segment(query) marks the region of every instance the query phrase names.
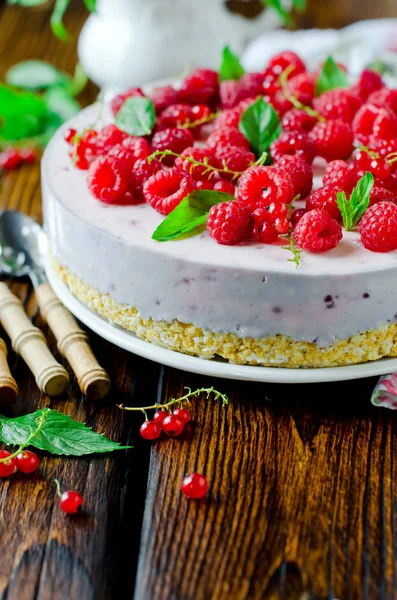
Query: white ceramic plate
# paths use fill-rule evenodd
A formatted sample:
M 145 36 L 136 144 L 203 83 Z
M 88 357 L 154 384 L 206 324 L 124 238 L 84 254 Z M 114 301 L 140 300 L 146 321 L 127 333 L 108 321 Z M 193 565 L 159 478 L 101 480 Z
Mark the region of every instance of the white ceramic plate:
M 89 309 L 73 296 L 67 287 L 54 272 L 48 264 L 45 269 L 50 282 L 55 292 L 64 304 L 79 320 L 101 337 L 130 352 L 159 363 L 186 371 L 211 376 L 231 379 L 273 383 L 317 383 L 357 379 L 385 374 L 390 372 L 397 371 L 397 358 L 387 358 L 358 365 L 328 368 L 306 369 L 288 369 L 284 368 L 236 365 L 218 360 L 206 360 L 175 352 L 138 339 L 135 335 L 111 324 Z

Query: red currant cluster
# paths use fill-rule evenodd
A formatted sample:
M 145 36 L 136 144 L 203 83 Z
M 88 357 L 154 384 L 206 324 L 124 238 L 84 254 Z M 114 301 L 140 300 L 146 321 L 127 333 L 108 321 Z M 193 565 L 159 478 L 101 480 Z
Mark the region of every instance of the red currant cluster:
M 28 164 L 32 164 L 36 162 L 37 158 L 37 153 L 33 148 L 29 147 L 19 148 L 14 148 L 10 147 L 0 152 L 0 168 L 7 170 L 14 170 L 20 167 L 23 163 Z
M 170 437 L 177 437 L 184 431 L 185 424 L 191 420 L 191 416 L 189 410 L 182 408 L 176 408 L 171 414 L 163 410 L 156 411 L 152 420 L 146 419 L 140 428 L 140 433 L 141 437 L 147 440 L 153 440 L 159 438 L 162 431 Z
M 0 450 L 0 477 L 7 477 L 15 473 L 17 470 L 25 474 L 29 474 L 35 471 L 39 465 L 39 459 L 35 453 L 27 450 L 23 450 L 15 455 L 5 450 Z

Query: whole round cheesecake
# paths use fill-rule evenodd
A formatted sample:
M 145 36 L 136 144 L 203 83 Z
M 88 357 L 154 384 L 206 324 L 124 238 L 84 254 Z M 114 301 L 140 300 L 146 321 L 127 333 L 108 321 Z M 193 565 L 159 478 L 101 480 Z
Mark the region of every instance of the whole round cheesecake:
M 342 239 L 334 249 L 321 253 L 302 251 L 299 267 L 294 263 L 286 241 L 281 239 L 272 244 L 261 244 L 255 238 L 234 246 L 217 244 L 206 231 L 194 236 L 163 242 L 152 240 L 153 232 L 165 218 L 146 203 L 131 205 L 111 205 L 100 202 L 92 196 L 87 186 L 87 172 L 76 169 L 70 159 L 68 146 L 64 140 L 65 129 L 83 130 L 95 123 L 96 127 L 113 120 L 109 107 L 94 105 L 82 112 L 58 131 L 46 149 L 42 163 L 44 218 L 53 267 L 75 296 L 91 309 L 112 323 L 134 333 L 141 339 L 173 350 L 207 359 L 218 357 L 240 364 L 291 367 L 322 367 L 352 364 L 397 355 L 397 251 L 383 253 L 371 252 L 363 248 L 358 231 L 345 231 Z

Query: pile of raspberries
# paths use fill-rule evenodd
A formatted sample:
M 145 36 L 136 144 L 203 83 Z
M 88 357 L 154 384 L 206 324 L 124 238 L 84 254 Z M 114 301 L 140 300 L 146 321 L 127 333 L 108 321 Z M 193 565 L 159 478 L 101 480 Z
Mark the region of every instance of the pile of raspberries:
M 191 191 L 204 189 L 225 192 L 234 196 L 235 200 L 218 204 L 210 209 L 207 220 L 207 232 L 219 244 L 234 245 L 242 242 L 285 243 L 283 237 L 292 236 L 297 246 L 312 252 L 322 252 L 334 248 L 342 238 L 341 216 L 336 199 L 337 192 L 344 191 L 348 196 L 365 172 L 372 172 L 375 182 L 370 198 L 370 205 L 359 224 L 362 245 L 370 251 L 385 252 L 397 249 L 397 147 L 397 90 L 386 87 L 380 75 L 373 70 L 364 70 L 356 82 L 348 88 L 332 89 L 315 98 L 315 83 L 320 71 L 309 73 L 303 61 L 294 52 L 283 52 L 274 56 L 263 71 L 244 74 L 240 80 L 219 81 L 218 73 L 208 69 L 195 69 L 182 82 L 177 90 L 169 84 L 155 89 L 150 96 L 156 110 L 156 124 L 150 136 L 133 138 L 112 123 L 99 130 L 67 130 L 65 138 L 71 147 L 70 153 L 76 167 L 88 170 L 88 187 L 93 196 L 103 202 L 113 204 L 134 204 L 146 202 L 163 215 L 168 215 Z M 282 131 L 269 150 L 271 162 L 270 166 L 257 166 L 249 142 L 238 127 L 242 114 L 259 96 L 271 104 L 280 116 Z M 312 163 L 317 156 L 327 163 L 322 187 L 314 191 Z M 113 98 L 111 110 L 115 117 L 127 98 L 144 95 L 141 89 L 133 88 Z M 153 152 L 169 150 L 180 156 L 165 155 L 162 160 L 146 160 Z M 280 82 L 280 74 L 287 72 L 288 99 Z M 186 156 L 221 170 L 215 171 L 191 163 Z M 296 209 L 291 205 L 298 195 L 302 206 Z M 291 95 L 303 105 L 302 109 L 293 106 Z M 182 126 L 198 122 L 194 127 Z

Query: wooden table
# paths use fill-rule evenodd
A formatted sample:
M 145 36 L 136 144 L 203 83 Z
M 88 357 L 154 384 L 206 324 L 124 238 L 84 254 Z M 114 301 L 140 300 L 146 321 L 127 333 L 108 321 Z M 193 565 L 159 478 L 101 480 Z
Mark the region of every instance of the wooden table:
M 3 600 L 79 600 L 134 597 L 138 600 L 353 599 L 397 599 L 397 414 L 372 407 L 369 401 L 374 379 L 330 385 L 292 386 L 258 385 L 208 379 L 166 368 L 129 354 L 90 334 L 93 349 L 113 379 L 113 391 L 105 403 L 89 403 L 82 397 L 74 381 L 68 394 L 53 401 L 39 393 L 25 364 L 11 352 L 10 363 L 21 393 L 10 414 L 20 415 L 48 405 L 70 415 L 134 449 L 104 458 L 71 459 L 44 457 L 37 473 L 30 477 L 18 476 L 0 482 L 0 595 Z M 61 45 L 48 30 L 48 11 L 28 11 L 0 4 L 0 71 L 23 58 L 45 58 L 71 73 L 76 62 L 75 45 Z M 210 401 L 194 401 L 194 425 L 189 439 L 163 439 L 152 446 L 140 439 L 138 431 L 142 418 L 121 412 L 114 404 L 142 405 L 168 399 L 188 386 L 194 388 L 211 385 L 230 395 L 230 406 L 225 409 Z M 8 173 L 2 178 L 1 206 L 24 211 L 36 218 L 41 219 L 39 166 Z M 343 24 L 366 13 L 369 4 L 360 1 L 313 3 L 303 22 L 326 25 L 325 14 L 330 14 L 330 25 Z M 64 518 L 57 505 L 53 478 L 57 477 L 64 488 L 75 488 L 84 494 L 87 513 L 77 518 Z M 189 503 L 178 491 L 183 474 L 196 470 L 205 473 L 210 483 L 208 500 Z M 54 339 L 38 315 L 31 287 L 25 282 L 9 284 L 24 302 L 35 324 L 42 328 L 59 360 Z M 77 34 L 85 15 L 77 5 L 68 18 L 69 28 Z M 379 16 L 383 7 L 392 16 L 397 16 L 395 1 L 370 3 L 374 15 Z M 82 98 L 85 103 L 95 98 L 95 89 L 91 85 Z

